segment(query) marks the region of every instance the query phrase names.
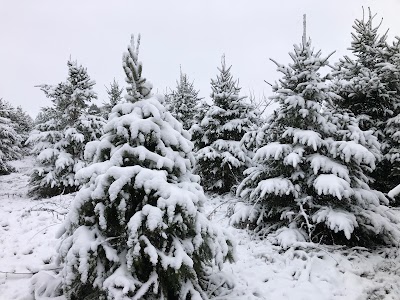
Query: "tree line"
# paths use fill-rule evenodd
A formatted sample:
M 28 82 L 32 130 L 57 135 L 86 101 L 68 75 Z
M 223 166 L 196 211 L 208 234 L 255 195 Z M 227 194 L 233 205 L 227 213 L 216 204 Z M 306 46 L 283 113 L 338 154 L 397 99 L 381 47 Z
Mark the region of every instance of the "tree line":
M 125 95 L 115 80 L 108 90 L 111 102 L 105 106 L 106 113 L 89 107 L 95 97 L 94 85 L 85 68 L 72 61 L 68 62 L 68 79 L 57 85 L 40 85 L 41 89 L 54 105 L 43 110 L 38 123 L 27 141 L 31 144 L 38 163 L 31 176 L 31 192 L 40 198 L 78 191 L 60 237 L 58 260 L 61 268 L 57 293 L 64 293 L 68 299 L 208 299 L 230 289 L 232 285 L 225 276 L 215 276 L 226 261 L 235 261 L 234 239 L 204 216 L 203 207 L 207 199 L 203 190 L 212 193 L 237 195 L 230 217 L 231 225 L 249 227 L 262 237 L 273 232 L 279 245 L 289 235 L 298 241 L 371 247 L 382 244 L 397 245 L 400 238 L 400 221 L 392 209 L 397 200 L 388 198 L 387 193 L 399 184 L 400 38 L 389 44 L 386 33 L 380 34 L 370 11 L 367 16 L 355 21 L 350 50 L 352 56 L 345 56 L 332 66 L 328 62 L 329 56 L 315 50 L 305 32 L 302 39 L 289 54 L 292 61 L 286 65 L 273 61 L 282 77 L 272 86 L 273 94 L 270 98 L 280 105 L 267 119 L 245 98 L 223 55 L 216 78 L 211 80 L 211 101 L 204 101 L 186 74 L 181 71 L 176 89 L 165 95 L 153 95 L 151 83 L 142 75 L 143 66 L 139 59 L 140 38 L 131 41 L 121 63 L 127 80 Z M 326 66 L 330 70 L 325 76 L 321 72 Z

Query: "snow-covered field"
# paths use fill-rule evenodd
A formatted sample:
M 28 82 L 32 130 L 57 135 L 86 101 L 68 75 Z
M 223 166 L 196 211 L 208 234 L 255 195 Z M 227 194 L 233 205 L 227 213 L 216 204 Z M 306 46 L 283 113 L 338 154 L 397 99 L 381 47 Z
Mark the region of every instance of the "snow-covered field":
M 303 300 L 370 299 L 400 299 L 400 252 L 398 248 L 382 248 L 371 251 L 361 248 L 346 249 L 338 247 L 329 247 L 321 245 L 301 244 L 284 249 L 273 244 L 273 237 L 260 240 L 244 229 L 237 229 L 229 226 L 226 211 L 233 200 L 226 197 L 211 197 L 205 210 L 212 220 L 225 228 L 233 236 L 237 243 L 237 262 L 233 264 L 226 264 L 224 271 L 231 277 L 236 286 L 231 294 L 217 299 L 245 300 L 250 299 L 269 299 L 273 300 L 288 299 Z M 33 163 L 30 157 L 12 163 L 18 172 L 5 176 L 0 176 L 0 300 L 23 299 L 34 299 L 30 292 L 30 274 L 42 269 L 52 269 L 57 241 L 54 235 L 63 220 L 74 195 L 58 196 L 50 199 L 38 200 L 31 199 L 27 195 L 28 174 Z

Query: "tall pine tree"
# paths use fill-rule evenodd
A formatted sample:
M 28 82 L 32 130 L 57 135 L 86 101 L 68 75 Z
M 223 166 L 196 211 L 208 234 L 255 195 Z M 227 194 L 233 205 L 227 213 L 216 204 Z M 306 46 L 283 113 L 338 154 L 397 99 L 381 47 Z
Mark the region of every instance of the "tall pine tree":
M 239 95 L 240 91 L 237 81 L 234 81 L 230 72 L 231 67 L 227 67 L 225 63 L 225 58 L 223 55 L 221 68 L 218 68 L 219 72 L 216 79 L 211 81 L 213 105 L 209 108 L 204 117 L 192 132 L 196 137 L 201 133 L 201 138 L 195 138 L 196 145 L 194 146 L 199 149 L 196 153 L 196 172 L 200 175 L 203 187 L 207 190 L 222 193 L 228 192 L 241 181 L 243 172 L 249 165 L 250 161 L 245 150 L 240 143 L 240 141 L 245 133 L 251 129 L 254 124 L 256 116 L 251 106 L 245 102 L 245 97 Z
M 205 128 L 201 126 L 201 123 L 211 106 L 204 100 L 200 100 L 196 105 L 195 114 L 193 117 L 194 122 L 189 131 L 191 135 L 191 139 L 194 144 L 194 151 L 196 152 L 200 149 L 206 146 L 205 142 L 203 142 L 203 140 L 204 132 Z
M 69 193 L 77 191 L 81 184 L 75 177 L 75 173 L 87 164 L 84 158 L 84 150 L 86 143 L 100 137 L 104 120 L 100 117 L 88 115 L 87 111 L 91 101 L 97 97 L 93 89 L 95 82 L 90 79 L 86 69 L 74 62 L 68 61 L 68 76 L 67 81 L 54 86 L 41 84 L 40 88 L 53 103 L 53 107 L 48 111 L 45 123 L 39 123 L 29 137 L 28 142 L 34 145 L 32 152 L 37 155 L 36 159 L 38 164 L 34 169 L 31 176 L 31 194 L 48 197 L 64 193 Z
M 77 176 L 88 183 L 78 192 L 65 224 L 58 253 L 62 269 L 60 273 L 64 295 L 70 299 L 209 299 L 205 290 L 210 286 L 209 275 L 222 266 L 225 260 L 232 258 L 232 244 L 219 229 L 213 226 L 201 211 L 205 198 L 197 176 L 192 175 L 191 170 L 194 160 L 188 134 L 163 105 L 163 98 L 151 95 L 151 86 L 142 75 L 142 64 L 138 59 L 140 37 L 135 45 L 133 38 L 122 60 L 127 79 L 126 103 L 115 105 L 105 127 L 105 132 L 100 141 L 89 143 L 86 149 L 86 156 L 93 158 L 94 163 L 78 172 Z
M 196 110 L 198 104 L 201 99 L 198 95 L 200 93 L 194 87 L 193 82 L 190 82 L 187 75 L 180 70 L 180 79 L 178 80 L 176 89 L 166 98 L 169 99 L 169 109 L 171 113 L 178 121 L 182 123 L 185 130 L 189 130 L 195 121 Z
M 368 174 L 373 170 L 380 155 L 377 139 L 369 132 L 364 132 L 359 129 L 357 120 L 349 113 L 334 110 L 332 102 L 339 97 L 332 92 L 320 73 L 322 67 L 327 66 L 327 58 L 321 56 L 321 51 L 314 52 L 310 40 L 306 41 L 304 34 L 303 42 L 294 48 L 294 52 L 289 54 L 293 62 L 287 66 L 276 63 L 283 77 L 273 88 L 276 94 L 272 98 L 281 105 L 254 139 L 256 152 L 253 160 L 255 166 L 246 170 L 246 177 L 238 188 L 238 193 L 249 206 L 238 205 L 232 219 L 234 223 L 241 222 L 252 223 L 258 231 L 265 233 L 277 230 L 278 241 L 282 242 L 289 231 L 300 240 L 309 240 L 317 242 L 371 246 L 375 243 L 397 244 L 400 233 L 398 219 L 387 205 L 388 201 L 381 193 L 370 188 Z
M 400 184 L 400 112 L 399 113 L 400 107 L 400 39 L 398 36 L 395 42 L 389 48 L 389 69 L 398 80 L 397 93 L 396 92 L 397 101 L 394 101 L 394 116 L 387 120 L 384 133 L 386 138 L 387 145 L 384 153 L 386 162 L 386 166 L 390 170 L 390 174 L 386 169 L 386 174 L 389 174 L 390 181 L 386 186 L 387 190 L 391 189 Z M 397 206 L 400 202 L 399 196 L 397 198 Z
M 374 187 L 386 193 L 400 182 L 400 177 L 392 173 L 392 165 L 387 155 L 392 143 L 390 133 L 387 133 L 388 120 L 400 113 L 400 86 L 399 82 L 400 68 L 392 60 L 396 47 L 390 49 L 387 43 L 387 34 L 379 35 L 380 25 L 374 26 L 374 17 L 369 9 L 369 14 L 361 20 L 355 20 L 354 29 L 350 50 L 354 56 L 354 60 L 346 55 L 337 65 L 339 69 L 336 73 L 336 80 L 334 86 L 336 93 L 341 96 L 336 102 L 338 106 L 355 114 L 360 123 L 360 129 L 365 130 L 372 130 L 381 144 L 381 150 L 384 157 L 378 164 L 373 176 L 375 180 Z
M 123 90 L 123 88 L 119 86 L 118 82 L 114 79 L 112 83 L 110 83 L 110 87 L 106 87 L 106 91 L 108 95 L 109 99 L 109 102 L 103 104 L 102 111 L 103 109 L 103 116 L 106 120 L 107 119 L 113 107 L 119 103 L 120 103 L 123 98 L 122 96 Z
M 30 132 L 33 128 L 34 123 L 32 118 L 23 110 L 21 106 L 15 107 L 10 103 L 0 98 L 0 112 L 1 116 L 10 119 L 10 124 L 19 136 L 21 145 L 18 147 L 24 147 L 24 144 Z
M 0 175 L 8 174 L 13 171 L 13 168 L 7 163 L 11 160 L 15 159 L 20 158 L 20 150 L 22 139 L 21 135 L 17 133 L 16 128 L 18 124 L 11 122 L 10 116 L 12 113 L 13 109 L 10 104 L 6 102 L 0 97 Z

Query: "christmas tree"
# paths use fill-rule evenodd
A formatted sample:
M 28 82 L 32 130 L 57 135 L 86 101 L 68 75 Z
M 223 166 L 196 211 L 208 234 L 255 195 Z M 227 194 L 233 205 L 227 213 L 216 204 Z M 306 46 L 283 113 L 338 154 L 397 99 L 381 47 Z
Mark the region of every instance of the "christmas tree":
M 395 62 L 399 52 L 397 45 L 389 47 L 387 41 L 387 34 L 379 35 L 380 25 L 374 26 L 374 16 L 369 9 L 369 15 L 360 20 L 355 20 L 353 27 L 355 31 L 351 34 L 353 38 L 350 49 L 354 58 L 346 56 L 336 65 L 339 69 L 335 74 L 334 90 L 340 96 L 335 103 L 341 108 L 351 111 L 358 118 L 361 130 L 372 130 L 381 144 L 381 151 L 384 156 L 382 161 L 378 162 L 377 167 L 372 175 L 375 180 L 373 187 L 383 192 L 387 192 L 400 182 L 400 177 L 393 172 L 388 153 L 395 143 L 391 139 L 391 134 L 387 133 L 388 121 L 400 113 L 400 65 Z
M 99 138 L 105 121 L 100 117 L 88 115 L 87 111 L 91 101 L 97 97 L 93 89 L 95 82 L 90 79 L 86 69 L 74 62 L 68 61 L 68 76 L 67 81 L 54 86 L 41 84 L 40 88 L 53 103 L 53 107 L 47 109 L 42 117 L 44 122 L 37 124 L 27 142 L 33 145 L 32 153 L 37 155 L 37 164 L 31 175 L 31 194 L 38 196 L 47 197 L 76 191 L 80 188 L 81 184 L 75 177 L 76 172 L 87 164 L 84 158 L 84 150 L 86 143 Z
M 198 95 L 199 91 L 195 90 L 193 83 L 189 81 L 187 74 L 183 73 L 181 69 L 180 74 L 180 79 L 175 90 L 166 98 L 169 99 L 169 109 L 171 113 L 176 119 L 182 123 L 185 130 L 189 130 L 195 122 L 195 117 L 196 113 L 197 105 L 201 99 Z
M 320 51 L 314 52 L 310 40 L 307 41 L 304 34 L 303 42 L 294 48 L 294 52 L 289 54 L 293 62 L 287 66 L 276 63 L 283 77 L 273 88 L 275 94 L 272 98 L 281 105 L 276 112 L 260 130 L 254 140 L 256 153 L 253 159 L 255 166 L 246 170 L 246 177 L 238 188 L 238 193 L 245 202 L 237 206 L 232 218 L 233 223 L 243 222 L 253 224 L 253 228 L 264 234 L 276 231 L 279 241 L 289 232 L 300 241 L 310 240 L 316 242 L 370 246 L 376 243 L 397 244 L 400 232 L 397 218 L 388 206 L 388 200 L 379 192 L 368 187 L 371 182 L 368 175 L 374 168 L 380 157 L 379 144 L 376 137 L 370 132 L 361 131 L 354 116 L 333 107 L 333 101 L 340 97 L 331 91 L 325 79 L 320 74 L 321 68 L 328 65 L 327 57 L 322 57 Z
M 84 155 L 94 163 L 79 171 L 77 177 L 88 182 L 77 195 L 65 224 L 59 249 L 59 261 L 62 267 L 61 274 L 63 291 L 68 299 L 208 299 L 207 288 L 210 282 L 210 271 L 222 268 L 224 260 L 232 259 L 232 242 L 217 228 L 212 225 L 201 211 L 205 198 L 197 176 L 192 175 L 191 170 L 194 160 L 189 135 L 163 105 L 163 97 L 151 94 L 151 84 L 142 76 L 142 64 L 138 59 L 140 36 L 136 44 L 133 38 L 123 58 L 123 65 L 126 75 L 127 86 L 126 103 L 117 104 L 113 109 L 100 140 L 89 143 Z
M 221 193 L 228 192 L 241 181 L 243 171 L 250 165 L 250 160 L 245 149 L 240 143 L 243 135 L 253 127 L 256 119 L 256 116 L 251 106 L 245 102 L 245 98 L 239 95 L 240 89 L 237 85 L 237 81 L 234 81 L 230 72 L 231 67 L 227 67 L 225 63 L 225 58 L 223 55 L 222 64 L 216 79 L 211 81 L 213 105 L 207 111 L 204 117 L 198 125 L 192 131 L 194 135 L 197 149 L 199 149 L 196 153 L 196 172 L 200 175 L 203 185 L 206 190 Z

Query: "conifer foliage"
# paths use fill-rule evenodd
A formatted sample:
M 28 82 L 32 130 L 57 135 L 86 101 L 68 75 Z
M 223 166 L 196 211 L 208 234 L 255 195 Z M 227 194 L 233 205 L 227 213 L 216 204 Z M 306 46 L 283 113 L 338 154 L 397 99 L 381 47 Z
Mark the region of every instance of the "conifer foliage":
M 106 87 L 106 91 L 108 95 L 110 101 L 106 103 L 105 102 L 103 108 L 102 106 L 103 114 L 104 118 L 107 119 L 109 114 L 114 106 L 119 103 L 121 102 L 122 98 L 123 88 L 120 88 L 118 82 L 114 79 L 112 83 L 110 83 L 110 87 Z
M 189 131 L 191 135 L 191 139 L 194 144 L 194 151 L 196 152 L 200 149 L 206 146 L 207 145 L 203 142 L 204 130 L 207 128 L 202 127 L 201 124 L 202 121 L 206 115 L 211 106 L 204 100 L 200 100 L 196 105 L 194 117 L 193 115 L 193 124 Z
M 11 122 L 10 116 L 12 115 L 13 109 L 7 102 L 0 98 L 0 175 L 8 174 L 14 170 L 7 162 L 14 159 L 20 158 L 20 150 L 22 139 L 21 135 L 17 134 L 16 128 L 18 128 L 18 124 Z
M 387 150 L 385 156 L 386 161 L 390 164 L 390 171 L 388 179 L 389 179 L 391 183 L 388 187 L 392 189 L 396 186 L 400 184 L 400 124 L 400 113 L 394 117 L 388 119 L 386 128 L 385 129 L 385 134 L 388 139 Z
M 224 261 L 232 258 L 232 244 L 218 228 L 214 228 L 202 212 L 202 208 L 205 198 L 197 176 L 191 174 L 194 159 L 189 135 L 163 105 L 163 97 L 151 95 L 151 86 L 142 75 L 142 64 L 138 59 L 140 36 L 135 45 L 133 37 L 123 60 L 127 84 L 126 103 L 117 104 L 113 109 L 100 140 L 88 143 L 85 153 L 86 157 L 93 160 L 93 164 L 77 172 L 77 176 L 88 183 L 78 192 L 66 222 L 58 251 L 62 270 L 60 274 L 64 293 L 68 299 L 209 299 L 206 289 L 210 284 L 210 270 L 221 268 Z
M 23 110 L 21 106 L 15 107 L 7 101 L 0 99 L 0 115 L 5 118 L 9 119 L 10 124 L 19 136 L 20 141 L 20 145 L 17 147 L 25 147 L 24 143 L 27 139 L 34 125 L 33 119 Z
M 375 179 L 374 187 L 386 193 L 400 182 L 400 177 L 395 175 L 392 171 L 392 164 L 389 159 L 388 154 L 393 143 L 391 139 L 391 133 L 386 130 L 387 126 L 395 123 L 387 121 L 400 113 L 400 65 L 395 62 L 399 52 L 398 44 L 389 48 L 387 41 L 387 34 L 379 35 L 380 25 L 374 26 L 374 17 L 369 10 L 368 16 L 360 20 L 355 20 L 354 30 L 350 49 L 355 59 L 345 56 L 338 64 L 339 69 L 336 73 L 335 91 L 342 97 L 337 102 L 338 106 L 353 112 L 359 121 L 361 130 L 372 130 L 379 140 L 384 158 L 378 165 L 373 175 Z
M 84 160 L 84 148 L 87 142 L 100 138 L 104 122 L 103 118 L 87 114 L 88 107 L 91 101 L 97 97 L 93 89 L 95 82 L 90 79 L 86 69 L 74 62 L 68 61 L 68 76 L 67 81 L 54 86 L 41 84 L 40 88 L 53 103 L 53 107 L 43 110 L 43 122 L 38 123 L 27 141 L 33 145 L 32 152 L 38 156 L 36 158 L 38 165 L 33 171 L 31 177 L 31 193 L 38 196 L 47 197 L 76 191 L 81 185 L 79 181 L 75 179 L 75 173 L 88 163 Z
M 245 102 L 245 98 L 239 95 L 240 89 L 237 85 L 237 81 L 234 81 L 230 71 L 231 67 L 227 67 L 225 63 L 225 58 L 223 55 L 221 68 L 218 68 L 219 72 L 216 79 L 211 81 L 213 105 L 209 108 L 200 124 L 192 129 L 192 134 L 196 137 L 194 141 L 197 149 L 196 158 L 197 162 L 196 169 L 202 180 L 203 187 L 207 190 L 222 193 L 228 192 L 241 181 L 243 172 L 249 165 L 250 161 L 245 149 L 241 146 L 240 141 L 245 133 L 251 129 L 254 124 L 256 116 L 251 106 Z
M 246 177 L 238 188 L 238 194 L 246 200 L 249 206 L 238 204 L 232 219 L 233 223 L 247 222 L 252 223 L 259 230 L 266 232 L 277 229 L 278 241 L 290 230 L 298 240 L 311 240 L 316 242 L 371 245 L 375 243 L 397 243 L 400 234 L 397 218 L 387 206 L 388 201 L 381 193 L 370 188 L 368 175 L 374 168 L 380 157 L 379 144 L 371 132 L 364 132 L 359 129 L 357 120 L 350 114 L 332 108 L 332 102 L 339 97 L 329 90 L 329 86 L 319 74 L 321 67 L 328 65 L 327 58 L 322 57 L 320 51 L 314 52 L 311 46 L 311 41 L 304 38 L 303 43 L 294 47 L 294 52 L 290 54 L 293 62 L 287 66 L 276 63 L 283 77 L 273 88 L 275 94 L 272 98 L 281 105 L 277 111 L 259 131 L 257 136 L 254 140 L 256 152 L 253 160 L 256 166 L 245 171 Z
M 195 122 L 196 109 L 198 104 L 201 99 L 198 95 L 199 91 L 195 90 L 193 82 L 190 82 L 187 74 L 183 73 L 181 69 L 180 74 L 180 79 L 175 90 L 171 94 L 167 96 L 169 109 L 171 113 L 178 121 L 182 123 L 185 130 L 189 130 Z

